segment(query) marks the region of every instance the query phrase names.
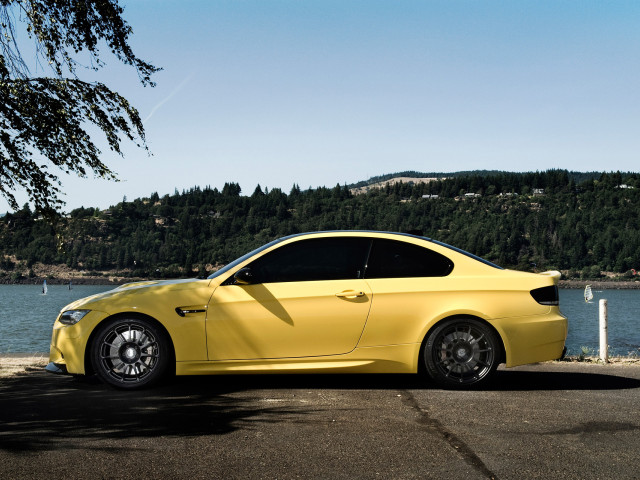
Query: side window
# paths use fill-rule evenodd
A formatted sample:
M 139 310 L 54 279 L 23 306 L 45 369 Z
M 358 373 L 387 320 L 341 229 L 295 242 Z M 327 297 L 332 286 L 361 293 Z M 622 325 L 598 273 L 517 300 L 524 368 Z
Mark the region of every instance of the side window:
M 303 240 L 283 246 L 267 254 L 248 265 L 251 269 L 256 283 L 290 282 L 363 278 L 364 266 L 369 249 L 370 239 L 348 237 L 334 238 Z
M 383 239 L 375 239 L 372 248 L 365 274 L 365 278 L 392 278 L 415 277 L 436 277 L 447 276 L 453 269 L 453 262 L 446 257 L 429 249 L 405 242 Z

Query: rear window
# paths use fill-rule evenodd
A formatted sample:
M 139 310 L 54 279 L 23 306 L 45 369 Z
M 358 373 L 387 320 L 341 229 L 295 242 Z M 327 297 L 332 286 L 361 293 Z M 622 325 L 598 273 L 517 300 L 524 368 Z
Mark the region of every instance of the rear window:
M 441 277 L 449 275 L 453 269 L 454 264 L 450 259 L 429 249 L 405 242 L 385 239 L 374 239 L 371 252 L 365 272 L 365 278 L 396 278 L 419 277 Z

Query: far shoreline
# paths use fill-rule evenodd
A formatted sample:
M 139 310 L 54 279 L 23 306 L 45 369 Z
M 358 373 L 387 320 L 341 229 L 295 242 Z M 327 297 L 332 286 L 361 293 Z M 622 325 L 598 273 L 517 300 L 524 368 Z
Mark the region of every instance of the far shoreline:
M 29 278 L 23 278 L 15 280 L 0 278 L 0 285 L 42 285 L 46 279 L 48 285 L 61 285 L 66 286 L 70 284 L 73 286 L 80 285 L 113 286 L 117 286 L 128 283 L 142 281 L 147 281 L 150 279 L 136 278 L 112 277 L 108 278 L 92 277 L 53 278 L 33 277 Z
M 110 275 L 104 277 L 86 276 L 59 278 L 36 277 L 22 278 L 14 280 L 7 278 L 0 278 L 0 285 L 40 285 L 46 280 L 48 285 L 84 285 L 107 286 L 119 286 L 128 283 L 144 281 L 152 281 L 175 280 L 194 277 L 158 278 L 126 277 L 115 275 Z M 589 284 L 593 289 L 604 290 L 636 290 L 640 289 L 640 281 L 620 280 L 587 280 L 567 279 L 558 281 L 558 287 L 562 289 L 583 289 Z

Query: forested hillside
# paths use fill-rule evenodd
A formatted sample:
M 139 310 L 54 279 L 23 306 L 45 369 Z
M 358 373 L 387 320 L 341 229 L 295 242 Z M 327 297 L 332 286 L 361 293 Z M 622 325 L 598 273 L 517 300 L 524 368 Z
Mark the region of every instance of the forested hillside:
M 420 233 L 464 249 L 504 266 L 527 270 L 562 269 L 571 277 L 596 278 L 604 271 L 630 275 L 631 269 L 640 268 L 640 174 L 631 173 L 589 174 L 552 170 L 533 173 L 473 172 L 463 175 L 447 174 L 445 179 L 428 183 L 398 184 L 355 196 L 347 186 L 303 190 L 294 185 L 290 192 L 257 188 L 246 196 L 235 183 L 226 184 L 223 189 L 199 188 L 160 197 L 155 193 L 149 197 L 121 203 L 106 210 L 83 208 L 74 210 L 51 225 L 26 208 L 0 218 L 0 275 L 15 280 L 28 275 L 34 263 L 65 264 L 70 268 L 87 272 L 119 271 L 129 276 L 160 278 L 203 274 L 272 239 L 296 232 L 341 229 L 368 229 Z

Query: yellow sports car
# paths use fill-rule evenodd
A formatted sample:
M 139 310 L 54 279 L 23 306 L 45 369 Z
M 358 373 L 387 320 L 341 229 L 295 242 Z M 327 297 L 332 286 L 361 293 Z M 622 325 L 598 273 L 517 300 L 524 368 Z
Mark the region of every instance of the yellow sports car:
M 53 327 L 48 372 L 97 375 L 104 381 L 119 388 L 134 388 L 151 385 L 167 375 L 324 372 L 415 373 L 423 371 L 441 386 L 466 387 L 485 381 L 502 361 L 510 366 L 556 359 L 563 355 L 568 320 L 559 312 L 557 283 L 559 272 L 536 274 L 506 270 L 457 248 L 424 237 L 386 232 L 337 231 L 299 234 L 277 239 L 235 260 L 205 279 L 136 282 L 71 303 L 62 310 Z

